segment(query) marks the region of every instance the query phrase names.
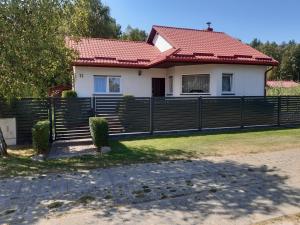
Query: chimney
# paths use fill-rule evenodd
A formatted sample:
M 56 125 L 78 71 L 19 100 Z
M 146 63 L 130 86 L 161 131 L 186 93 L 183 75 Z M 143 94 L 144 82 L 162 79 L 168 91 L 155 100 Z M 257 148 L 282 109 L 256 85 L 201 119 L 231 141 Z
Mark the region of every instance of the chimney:
M 208 25 L 207 31 L 208 31 L 212 32 L 213 30 L 213 28 L 211 26 L 211 22 L 207 22 L 206 24 Z

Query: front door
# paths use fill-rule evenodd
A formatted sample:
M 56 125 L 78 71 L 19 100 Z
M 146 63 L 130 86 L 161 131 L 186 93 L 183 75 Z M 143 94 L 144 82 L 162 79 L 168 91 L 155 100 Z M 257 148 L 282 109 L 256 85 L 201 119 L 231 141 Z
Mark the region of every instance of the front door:
M 164 97 L 165 95 L 165 78 L 152 78 L 152 96 L 155 97 Z

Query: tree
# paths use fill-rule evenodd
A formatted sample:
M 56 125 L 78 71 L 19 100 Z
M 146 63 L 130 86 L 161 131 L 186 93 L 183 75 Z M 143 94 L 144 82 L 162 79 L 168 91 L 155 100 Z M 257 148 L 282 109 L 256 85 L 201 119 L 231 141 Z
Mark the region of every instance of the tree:
M 62 22 L 65 18 L 65 14 L 62 7 L 65 2 L 61 0 L 9 0 L 1 2 L 0 9 L 1 14 L 0 19 L 0 48 L 1 46 L 0 57 L 1 66 L 0 69 L 0 96 L 5 97 L 19 97 L 34 96 L 39 97 L 46 96 L 48 88 L 53 85 L 70 82 L 70 64 L 75 54 L 65 46 L 64 35 L 61 28 Z
M 291 79 L 299 81 L 300 73 L 299 69 L 300 53 L 300 45 L 294 41 L 284 42 L 280 44 L 273 42 L 269 42 L 263 43 L 257 39 L 254 39 L 249 45 L 253 47 L 267 55 L 268 55 L 280 62 L 279 66 L 274 68 L 268 75 L 268 79 L 290 80 Z
M 264 44 L 259 40 L 256 38 L 250 43 L 250 46 L 254 48 L 258 48 L 262 45 Z
M 300 81 L 300 45 L 296 45 L 298 46 L 295 48 L 293 60 L 294 73 L 293 79 L 299 81 Z
M 89 37 L 112 38 L 116 38 L 120 37 L 121 33 L 121 26 L 116 23 L 115 19 L 110 16 L 110 10 L 108 6 L 103 5 L 100 0 L 75 0 L 74 2 L 72 1 L 66 4 L 66 10 L 69 17 L 65 22 L 65 26 L 67 35 L 82 37 Z
M 1 128 L 0 126 L 0 156 L 7 156 L 7 145 L 4 138 Z
M 145 41 L 147 39 L 148 35 L 144 30 L 141 30 L 137 28 L 132 28 L 131 26 L 127 26 L 126 31 L 122 34 L 122 38 L 123 40 L 140 41 Z

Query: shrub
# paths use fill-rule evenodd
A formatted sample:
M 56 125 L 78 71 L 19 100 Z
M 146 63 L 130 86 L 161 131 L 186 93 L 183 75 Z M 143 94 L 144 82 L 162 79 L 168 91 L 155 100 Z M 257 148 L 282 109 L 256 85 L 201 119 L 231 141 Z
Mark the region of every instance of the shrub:
M 50 129 L 50 125 L 49 121 L 38 121 L 34 126 L 32 129 L 32 134 L 33 146 L 35 150 L 36 150 L 38 154 L 45 154 L 48 152 L 49 148 Z
M 124 101 L 126 102 L 130 101 L 135 100 L 135 97 L 132 95 L 124 95 L 123 98 Z
M 75 91 L 71 90 L 66 90 L 62 92 L 62 97 L 65 98 L 76 98 L 77 97 L 77 93 Z
M 90 117 L 89 120 L 89 125 L 92 138 L 94 144 L 98 149 L 99 150 L 104 146 L 108 146 L 108 123 L 106 119 L 101 117 Z

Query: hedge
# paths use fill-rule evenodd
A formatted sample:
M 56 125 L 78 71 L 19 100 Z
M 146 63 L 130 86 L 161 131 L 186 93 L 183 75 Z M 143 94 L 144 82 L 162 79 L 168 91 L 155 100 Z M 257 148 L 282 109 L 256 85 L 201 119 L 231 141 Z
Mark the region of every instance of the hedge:
M 38 121 L 34 126 L 32 129 L 32 133 L 33 147 L 37 152 L 39 154 L 45 154 L 48 152 L 49 148 L 50 129 L 50 124 L 48 120 L 44 121 Z
M 90 117 L 89 120 L 89 125 L 92 138 L 94 144 L 98 149 L 99 150 L 104 146 L 108 146 L 108 135 L 109 137 L 108 130 L 108 123 L 106 119 L 101 117 Z
M 77 97 L 77 93 L 75 91 L 71 90 L 66 90 L 62 92 L 62 97 L 65 98 L 76 98 Z

